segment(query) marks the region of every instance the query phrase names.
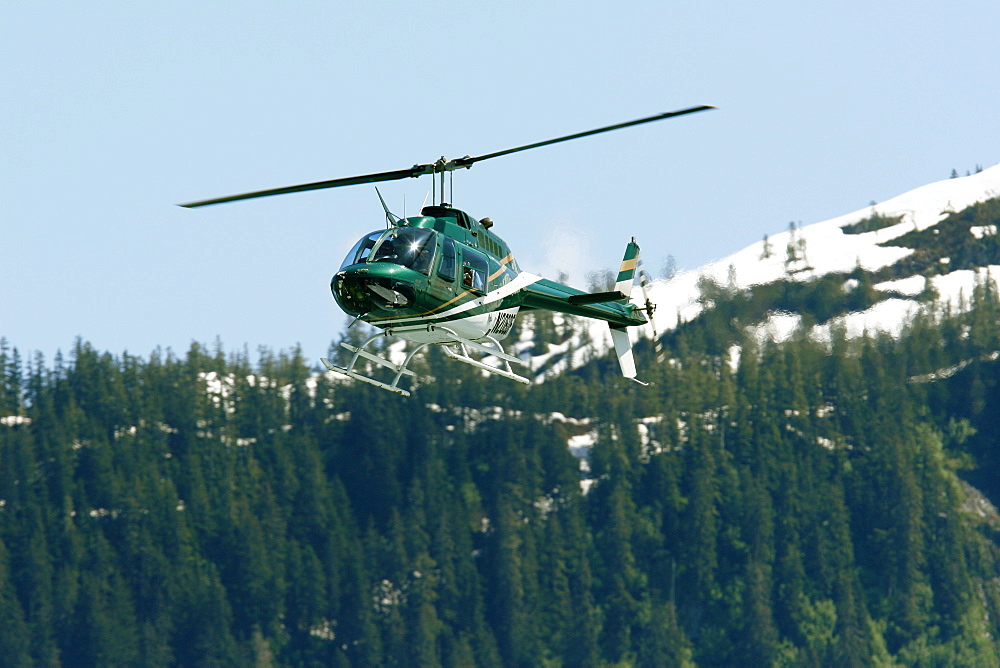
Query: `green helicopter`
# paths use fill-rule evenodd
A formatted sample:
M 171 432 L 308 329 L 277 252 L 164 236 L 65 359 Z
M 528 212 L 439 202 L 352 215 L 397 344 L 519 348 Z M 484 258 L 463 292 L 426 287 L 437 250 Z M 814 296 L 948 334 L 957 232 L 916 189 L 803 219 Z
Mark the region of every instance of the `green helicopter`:
M 419 216 L 401 218 L 392 214 L 379 193 L 388 228 L 368 233 L 355 244 L 330 282 L 333 296 L 343 311 L 382 330 L 359 345 L 339 344 L 354 354 L 346 366 L 337 366 L 325 358 L 320 361 L 330 370 L 407 397 L 411 393 L 400 386 L 401 377 L 415 375 L 408 366 L 416 353 L 430 345 L 440 345 L 449 358 L 527 385 L 531 380 L 514 372 L 511 364 L 526 365 L 526 361 L 505 351 L 501 342 L 509 333 L 519 311 L 548 310 L 607 321 L 623 376 L 639 383 L 627 328 L 649 323 L 655 307 L 646 296 L 643 279 L 644 306 L 629 302 L 634 282 L 640 271 L 639 247 L 633 238 L 628 244 L 613 291 L 590 293 L 521 270 L 507 243 L 492 231 L 493 223 L 488 217 L 478 220 L 444 201 L 444 174 L 491 158 L 618 129 L 715 108 L 700 106 L 648 117 L 479 156 L 437 161 L 404 169 L 271 189 L 181 204 L 191 208 L 283 194 L 440 174 L 441 203 L 423 207 Z M 398 336 L 415 344 L 398 363 L 365 349 L 382 336 Z M 362 359 L 388 369 L 391 379 L 388 383 L 365 374 Z

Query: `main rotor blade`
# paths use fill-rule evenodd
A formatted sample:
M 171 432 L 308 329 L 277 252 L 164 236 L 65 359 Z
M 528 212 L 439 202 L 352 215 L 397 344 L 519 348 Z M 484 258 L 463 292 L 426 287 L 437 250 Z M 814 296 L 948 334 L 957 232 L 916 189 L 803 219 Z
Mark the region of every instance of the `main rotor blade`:
M 191 208 L 284 194 L 368 183 L 396 180 L 428 174 L 434 174 L 462 168 L 468 168 L 479 161 L 610 131 L 641 124 L 716 108 L 711 106 L 699 106 L 677 111 L 669 112 L 600 128 L 474 157 L 467 156 L 447 161 L 442 158 L 431 164 L 419 164 L 407 169 L 363 175 L 258 191 L 180 204 L 183 208 Z
M 395 180 L 411 177 L 415 177 L 428 173 L 432 173 L 433 165 L 417 165 L 408 169 L 349 177 L 312 183 L 258 191 L 193 202 L 178 205 L 189 209 L 191 208 L 276 195 L 376 182 Z
M 451 161 L 456 167 L 469 167 L 476 162 L 522 151 L 580 138 L 632 126 L 716 108 L 712 106 L 703 105 L 700 106 L 656 115 L 561 137 L 474 157 L 466 157 L 455 159 Z

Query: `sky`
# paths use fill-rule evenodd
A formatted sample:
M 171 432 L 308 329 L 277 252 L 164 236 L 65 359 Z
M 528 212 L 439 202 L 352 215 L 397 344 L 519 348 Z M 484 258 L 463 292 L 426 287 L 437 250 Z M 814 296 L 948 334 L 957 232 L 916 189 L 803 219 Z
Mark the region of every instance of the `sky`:
M 585 287 L 587 271 L 617 267 L 629 238 L 635 236 L 654 275 L 672 258 L 679 269 L 698 268 L 789 227 L 832 218 L 934 181 L 1000 163 L 1000 63 L 995 46 L 1000 7 L 994 0 L 839 2 L 554 2 L 374 3 L 215 1 L 57 3 L 44 0 L 0 4 L 0 334 L 24 356 L 68 354 L 78 336 L 99 350 L 145 357 L 158 348 L 183 356 L 194 341 L 228 351 L 301 348 L 307 360 L 325 355 L 348 321 L 330 296 L 329 280 L 356 239 L 385 225 L 381 207 L 370 184 L 187 210 L 176 203 L 274 187 L 405 168 L 445 158 L 482 154 L 677 109 L 714 104 L 713 110 L 484 161 L 454 174 L 454 204 L 479 219 L 489 215 L 524 269 Z M 394 213 L 414 215 L 428 196 L 432 183 L 427 177 L 384 183 L 379 188 Z

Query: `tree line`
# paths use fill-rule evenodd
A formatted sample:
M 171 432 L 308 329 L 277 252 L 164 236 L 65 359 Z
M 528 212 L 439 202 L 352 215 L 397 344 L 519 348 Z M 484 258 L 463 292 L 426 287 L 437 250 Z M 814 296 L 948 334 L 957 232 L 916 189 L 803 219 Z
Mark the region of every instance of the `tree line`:
M 650 344 L 636 349 L 650 387 L 623 382 L 611 356 L 529 388 L 485 377 L 430 350 L 419 362 L 420 385 L 409 400 L 321 372 L 297 350 L 229 353 L 194 343 L 184 355 L 158 350 L 146 357 L 106 353 L 78 340 L 66 357 L 25 359 L 4 343 L 0 348 L 0 652 L 9 665 L 636 665 L 997 665 L 1000 610 L 999 518 L 979 510 L 998 497 L 997 395 L 1000 305 L 993 283 L 982 281 L 965 313 L 930 307 L 897 339 L 881 335 L 850 339 L 836 329 L 826 343 L 799 336 L 781 345 L 703 326 L 682 327 L 670 337 L 665 359 L 657 364 Z M 592 442 L 585 471 L 566 443 L 582 434 Z

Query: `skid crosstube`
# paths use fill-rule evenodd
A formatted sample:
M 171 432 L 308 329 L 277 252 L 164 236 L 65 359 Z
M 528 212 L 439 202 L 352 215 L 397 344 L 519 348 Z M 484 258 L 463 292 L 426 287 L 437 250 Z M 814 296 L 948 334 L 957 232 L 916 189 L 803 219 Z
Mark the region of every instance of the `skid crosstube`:
M 337 366 L 324 357 L 320 360 L 328 370 L 333 371 L 402 396 L 411 396 L 409 391 L 399 387 L 399 382 L 403 376 L 416 376 L 408 366 L 415 354 L 432 343 L 420 343 L 408 352 L 403 362 L 399 365 L 364 349 L 378 338 L 395 334 L 405 335 L 405 333 L 387 329 L 370 337 L 358 347 L 341 341 L 340 346 L 354 354 L 346 367 Z M 450 328 L 437 325 L 421 329 L 421 331 L 439 331 L 446 334 L 446 340 L 439 343 L 448 357 L 495 375 L 526 384 L 530 384 L 530 379 L 513 373 L 511 363 L 527 365 L 527 362 L 507 353 L 497 339 L 491 336 L 486 337 L 495 347 L 461 337 Z M 390 383 L 383 382 L 355 370 L 358 360 L 362 358 L 387 369 L 395 374 Z M 497 358 L 503 366 L 497 367 L 472 358 L 469 354 L 469 349 Z M 453 350 L 453 346 L 458 347 L 459 351 Z

